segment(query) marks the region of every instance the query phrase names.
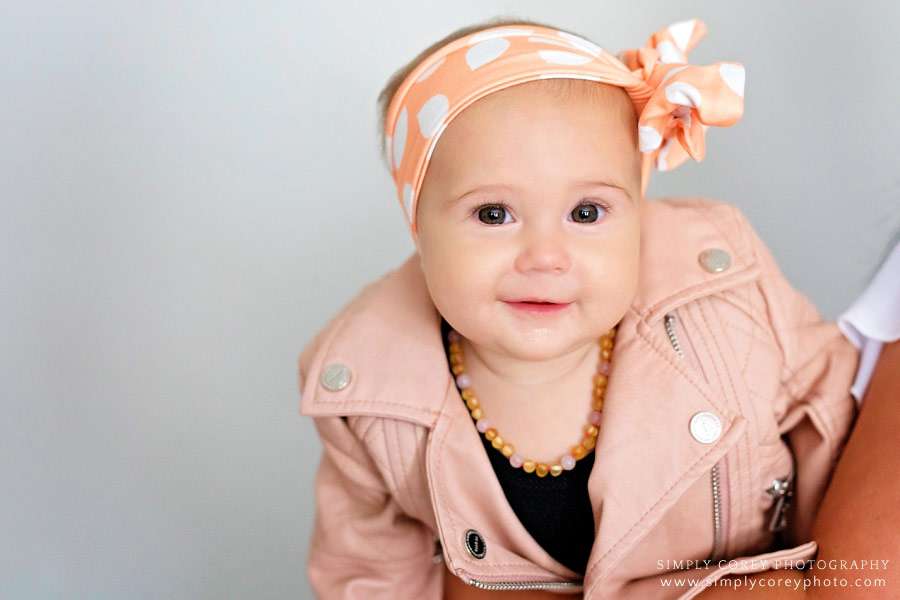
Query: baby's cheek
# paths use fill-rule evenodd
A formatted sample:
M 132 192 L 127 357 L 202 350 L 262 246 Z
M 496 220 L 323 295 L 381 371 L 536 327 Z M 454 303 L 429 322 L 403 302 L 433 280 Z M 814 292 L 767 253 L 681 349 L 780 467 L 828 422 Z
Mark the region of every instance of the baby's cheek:
M 613 250 L 609 249 L 601 255 L 602 259 L 593 261 L 594 267 L 592 271 L 592 287 L 603 302 L 613 306 L 618 310 L 629 305 L 633 299 L 637 289 L 639 278 L 639 249 L 619 246 Z

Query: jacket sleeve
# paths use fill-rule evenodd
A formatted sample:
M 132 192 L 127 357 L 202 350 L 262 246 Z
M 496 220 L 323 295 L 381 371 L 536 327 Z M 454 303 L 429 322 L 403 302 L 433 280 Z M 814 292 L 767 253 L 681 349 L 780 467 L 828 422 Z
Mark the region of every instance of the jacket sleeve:
M 745 223 L 751 246 L 762 267 L 760 286 L 766 301 L 769 321 L 777 344 L 783 356 L 781 379 L 775 408 L 779 431 L 791 447 L 796 463 L 792 502 L 788 514 L 788 526 L 784 534 L 784 543 L 791 546 L 808 542 L 812 523 L 856 416 L 856 404 L 850 392 L 858 361 L 858 351 L 840 332 L 836 324 L 823 321 L 815 306 L 802 294 L 793 288 L 783 276 L 771 253 L 743 216 L 737 213 Z
M 428 599 L 442 597 L 443 563 L 434 564 L 435 544 L 432 534 L 422 522 L 407 515 L 401 508 L 363 440 L 383 441 L 384 437 L 376 431 L 378 424 L 372 418 L 356 417 L 322 416 L 313 419 L 322 444 L 322 455 L 315 480 L 315 516 L 307 564 L 309 580 L 317 598 L 346 600 L 408 597 Z M 300 359 L 301 390 L 305 379 L 304 360 Z

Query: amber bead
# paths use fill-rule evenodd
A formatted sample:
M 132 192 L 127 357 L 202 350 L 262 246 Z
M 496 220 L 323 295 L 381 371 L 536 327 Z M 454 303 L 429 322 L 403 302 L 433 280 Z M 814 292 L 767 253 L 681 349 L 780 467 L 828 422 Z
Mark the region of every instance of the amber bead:
M 505 444 L 505 440 L 500 435 L 496 435 L 491 441 L 492 445 L 495 449 L 499 449 Z
M 490 441 L 494 439 L 498 434 L 498 431 L 494 428 L 488 428 L 484 433 L 486 439 Z
M 571 452 L 572 456 L 578 460 L 583 459 L 586 454 L 585 448 L 580 444 L 573 447 Z
M 476 409 L 472 409 L 471 414 L 472 418 L 476 420 L 476 421 L 481 419 L 484 417 L 483 410 L 480 408 L 474 408 Z
M 602 398 L 604 397 L 606 392 L 606 388 L 604 387 L 596 387 L 594 390 L 594 397 L 597 398 Z
M 592 450 L 596 445 L 596 438 L 591 436 L 586 436 L 582 441 L 582 445 L 586 451 Z
M 613 346 L 612 338 L 608 335 L 602 335 L 599 341 L 601 348 L 605 350 L 611 350 Z
M 594 375 L 594 382 L 596 387 L 601 389 L 606 387 L 608 383 L 608 379 L 606 375 L 598 373 Z
M 480 402 L 476 396 L 470 394 L 468 398 L 466 399 L 466 403 L 467 407 L 471 410 L 479 408 Z
M 540 477 L 546 476 L 549 471 L 549 466 L 544 463 L 537 463 L 535 470 L 535 473 Z
M 450 354 L 461 354 L 462 352 L 462 347 L 460 343 L 458 342 L 454 342 L 450 344 L 449 343 L 448 350 Z
M 461 364 L 454 364 L 456 365 L 452 365 L 451 369 L 454 375 L 459 375 L 465 372 L 464 366 Z
M 554 477 L 556 477 L 560 475 L 563 471 L 563 467 L 558 463 L 554 463 L 554 464 L 550 466 L 550 474 Z
M 509 443 L 504 443 L 500 449 L 501 453 L 507 458 L 508 458 L 514 454 L 515 450 L 514 446 Z
M 585 426 L 584 430 L 587 435 L 592 437 L 596 437 L 597 436 L 599 432 L 598 428 L 594 425 L 593 424 L 589 424 Z
M 612 355 L 612 351 L 607 349 L 602 349 L 600 355 L 601 353 L 601 358 L 604 360 L 610 360 Z
M 602 411 L 603 407 L 604 399 L 603 397 L 598 397 L 593 400 L 592 405 L 593 410 L 600 411 Z
M 470 388 L 466 388 L 461 391 L 461 396 L 463 399 L 468 401 L 468 399 L 474 396 L 474 392 Z
M 535 471 L 536 467 L 536 462 L 531 459 L 525 459 L 522 464 L 522 469 L 527 473 L 531 473 Z
M 463 358 L 462 354 L 458 353 L 452 353 L 449 357 L 451 364 L 455 365 L 458 364 L 462 364 L 463 360 Z

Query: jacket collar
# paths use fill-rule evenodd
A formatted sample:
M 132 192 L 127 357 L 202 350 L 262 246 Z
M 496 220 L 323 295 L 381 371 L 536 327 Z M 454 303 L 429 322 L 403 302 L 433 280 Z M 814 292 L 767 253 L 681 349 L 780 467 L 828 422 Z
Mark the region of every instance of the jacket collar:
M 452 381 L 448 374 L 440 329 L 440 317 L 428 294 L 418 256 L 415 252 L 401 266 L 368 285 L 334 317 L 306 347 L 300 357 L 301 371 L 312 375 L 303 384 L 300 413 L 310 416 L 359 414 L 391 416 L 429 426 L 433 425 Z M 639 323 L 652 323 L 679 304 L 754 279 L 759 270 L 745 234 L 739 224 L 736 209 L 726 204 L 697 198 L 647 200 L 642 218 L 641 269 L 637 293 L 631 308 Z M 350 368 L 351 383 L 340 391 L 329 391 L 319 384 L 318 373 L 331 364 L 343 364 Z M 716 247 L 729 253 L 732 265 L 724 272 L 712 273 L 704 269 L 697 258 L 701 251 Z

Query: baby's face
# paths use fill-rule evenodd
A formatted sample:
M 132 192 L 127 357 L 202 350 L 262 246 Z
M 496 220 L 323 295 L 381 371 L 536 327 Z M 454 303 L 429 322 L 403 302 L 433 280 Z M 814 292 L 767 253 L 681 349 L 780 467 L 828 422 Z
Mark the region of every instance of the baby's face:
M 474 345 L 510 358 L 529 361 L 550 360 L 584 348 L 621 319 L 634 297 L 638 279 L 641 203 L 640 160 L 633 107 L 621 89 L 603 86 L 599 98 L 578 94 L 564 99 L 528 83 L 494 93 L 468 107 L 450 123 L 437 143 L 425 177 L 417 211 L 417 245 L 430 295 L 443 317 Z M 549 311 L 516 301 L 541 300 L 563 305 Z

